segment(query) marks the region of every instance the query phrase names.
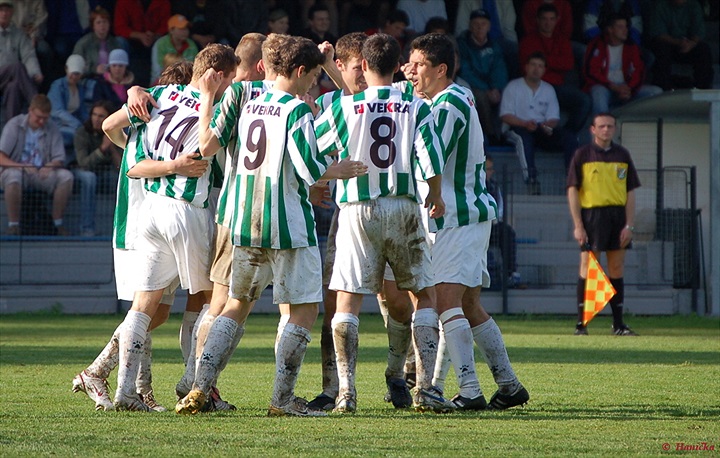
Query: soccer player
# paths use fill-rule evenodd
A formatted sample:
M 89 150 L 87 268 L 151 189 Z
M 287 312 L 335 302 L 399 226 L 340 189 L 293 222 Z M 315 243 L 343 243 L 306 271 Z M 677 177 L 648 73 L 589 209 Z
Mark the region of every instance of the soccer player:
M 137 118 L 128 119 L 125 110 L 120 110 L 106 119 L 102 127 L 107 135 L 117 143 L 124 137 L 122 129 L 131 125 L 138 130 L 135 156 L 128 155 L 128 177 L 142 179 L 147 194 L 140 210 L 141 217 L 137 250 L 141 261 L 136 272 L 138 282 L 132 306 L 120 331 L 120 367 L 114 404 L 117 409 L 149 410 L 134 391 L 134 380 L 138 372 L 139 355 L 143 352 L 149 324 L 159 307 L 164 288 L 177 281 L 192 294 L 212 289 L 208 275 L 211 251 L 212 213 L 208 206 L 214 168 L 208 166 L 200 177 L 178 176 L 169 165 L 177 156 L 186 155 L 196 157 L 199 146 L 197 126 L 200 103 L 197 85 L 200 77 L 210 68 L 217 70 L 221 77 L 216 96 L 222 93 L 235 75 L 237 60 L 231 48 L 223 45 L 209 45 L 196 57 L 191 85 L 172 85 L 153 88 L 152 95 L 159 107 L 153 109 L 150 121 L 146 123 Z
M 210 272 L 210 278 L 213 283 L 212 299 L 209 305 L 205 307 L 195 325 L 185 372 L 176 386 L 176 394 L 179 400 L 185 397 L 190 391 L 194 382 L 197 360 L 201 355 L 208 332 L 214 320 L 222 311 L 228 299 L 231 274 L 232 254 L 232 243 L 230 229 L 234 207 L 237 159 L 235 147 L 237 121 L 245 104 L 273 86 L 276 74 L 270 69 L 265 69 L 262 57 L 262 47 L 268 37 L 258 33 L 250 33 L 243 36 L 235 49 L 235 53 L 240 62 L 233 82 L 225 91 L 220 102 L 215 109 L 215 115 L 211 126 L 209 122 L 201 122 L 199 126 L 199 135 L 201 147 L 214 139 L 213 148 L 224 148 L 226 153 L 215 155 L 219 159 L 224 176 L 215 218 L 216 226 L 215 255 Z M 234 406 L 222 400 L 214 383 L 205 410 L 235 410 Z M 224 355 L 221 367 L 225 367 L 244 332 L 244 327 L 239 327 L 235 334 L 231 351 Z
M 482 286 L 489 286 L 489 275 L 486 261 L 492 222 L 496 217 L 496 203 L 487 191 L 485 184 L 485 156 L 483 148 L 483 134 L 472 96 L 464 89 L 452 82 L 452 76 L 455 66 L 455 53 L 453 44 L 444 34 L 429 34 L 417 38 L 411 43 L 410 74 L 415 90 L 431 101 L 432 110 L 444 147 L 443 153 L 445 164 L 442 183 L 442 192 L 448 202 L 444 216 L 428 221 L 430 232 L 434 233 L 432 248 L 432 259 L 438 307 L 447 349 L 456 372 L 460 392 L 451 400 L 458 410 L 481 410 L 487 407 L 475 370 L 473 347 L 474 337 L 486 358 L 500 390 L 491 399 L 492 408 L 507 408 L 527 401 L 528 395 L 512 370 L 499 328 L 481 305 L 479 298 Z
M 323 154 L 339 150 L 341 158 L 348 157 L 368 163 L 369 175 L 355 179 L 339 181 L 336 199 L 340 207 L 336 243 L 337 249 L 330 288 L 337 291 L 337 308 L 332 325 L 339 381 L 339 393 L 334 411 L 344 413 L 354 413 L 357 406 L 355 375 L 357 357 L 359 315 L 363 295 L 380 293 L 385 265 L 389 263 L 395 275 L 399 288 L 412 291 L 416 300 L 413 328 L 418 367 L 418 379 L 413 402 L 417 410 L 449 411 L 454 407 L 431 386 L 432 368 L 435 363 L 439 333 L 428 246 L 420 219 L 414 174 L 416 165 L 431 189 L 425 202 L 431 217 L 442 217 L 445 205 L 440 193 L 442 158 L 431 112 L 425 104 L 391 86 L 393 74 L 399 69 L 400 47 L 395 39 L 385 34 L 376 34 L 366 39 L 362 51 L 362 67 L 368 89 L 358 94 L 339 98 L 317 121 L 318 148 Z
M 121 173 L 118 182 L 118 189 L 114 220 L 113 243 L 116 284 L 118 299 L 132 301 L 135 291 L 132 279 L 136 264 L 133 249 L 137 234 L 137 212 L 141 206 L 145 193 L 141 181 L 129 179 L 125 173 Z M 72 392 L 85 392 L 95 403 L 96 410 L 114 410 L 114 406 L 109 394 L 107 378 L 112 370 L 117 366 L 119 357 L 119 335 L 122 323 L 116 329 L 107 345 L 87 368 L 73 378 Z M 166 411 L 155 399 L 151 383 L 151 333 L 148 332 L 136 382 L 136 388 L 144 403 L 154 411 Z M 177 84 L 189 84 L 192 76 L 192 63 L 184 61 L 173 64 L 162 72 L 158 85 Z M 200 163 L 185 154 L 174 159 L 174 167 L 179 175 L 200 176 L 206 170 L 207 163 Z M 170 285 L 164 292 L 159 309 L 149 327 L 149 332 L 167 320 L 171 305 L 174 301 L 176 285 Z M 202 306 L 204 297 L 200 293 L 189 296 L 184 319 L 196 308 L 198 303 Z M 121 166 L 126 172 L 128 148 L 125 148 Z M 138 130 L 133 130 L 131 137 L 137 136 Z M 124 141 L 117 146 L 126 147 Z M 136 144 L 134 138 L 130 144 Z
M 177 403 L 176 412 L 195 414 L 204 407 L 213 380 L 217 377 L 222 355 L 230 349 L 237 330 L 245 321 L 254 303 L 272 280 L 274 303 L 290 303 L 290 318 L 277 342 L 275 383 L 268 416 L 323 416 L 324 412 L 308 409 L 306 400 L 294 395 L 294 388 L 310 338 L 310 329 L 317 315 L 317 304 L 321 299 L 321 266 L 312 208 L 308 199 L 310 186 L 320 179 L 350 178 L 365 172 L 363 164 L 353 161 L 345 161 L 326 167 L 326 162 L 317 152 L 310 108 L 295 96 L 305 94 L 319 73 L 325 57 L 311 41 L 298 37 L 279 36 L 263 45 L 264 63 L 277 73 L 275 86 L 263 95 L 245 105 L 237 127 L 237 166 L 235 208 L 232 220 L 233 251 L 231 297 L 210 328 L 191 392 Z M 218 82 L 218 76 L 209 71 L 203 79 L 203 100 L 207 100 Z M 213 155 L 217 150 L 217 139 L 201 149 L 204 155 Z M 201 124 L 210 123 L 211 111 L 206 105 L 201 112 Z

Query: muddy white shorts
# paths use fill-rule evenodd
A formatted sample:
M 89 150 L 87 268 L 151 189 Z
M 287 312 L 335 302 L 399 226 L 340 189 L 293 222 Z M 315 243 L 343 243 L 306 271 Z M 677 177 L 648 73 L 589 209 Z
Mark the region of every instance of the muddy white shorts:
M 442 229 L 435 234 L 434 241 L 431 248 L 431 254 L 435 283 L 451 283 L 460 284 L 470 287 L 483 286 L 490 287 L 490 279 L 487 267 L 487 253 L 492 223 L 488 221 L 469 225 Z

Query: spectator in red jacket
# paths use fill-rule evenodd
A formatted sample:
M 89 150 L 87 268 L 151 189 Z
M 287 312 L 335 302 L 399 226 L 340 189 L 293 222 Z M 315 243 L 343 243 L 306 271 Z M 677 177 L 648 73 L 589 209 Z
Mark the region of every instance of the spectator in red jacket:
M 543 80 L 552 85 L 555 90 L 561 110 L 567 113 L 568 117 L 565 127 L 574 132 L 579 132 L 584 126 L 591 109 L 591 99 L 577 85 L 570 81 L 566 81 L 566 75 L 574 69 L 575 60 L 570 39 L 558 33 L 557 26 L 559 19 L 559 12 L 553 3 L 541 4 L 536 15 L 537 29 L 535 33 L 525 36 L 520 43 L 519 50 L 520 63 L 527 62 L 529 56 L 534 53 L 539 52 L 546 56 L 547 62 L 547 68 Z
M 523 29 L 523 36 L 531 35 L 538 32 L 537 16 L 538 10 L 542 5 L 547 4 L 554 6 L 556 8 L 558 15 L 556 30 L 557 35 L 570 40 L 573 30 L 573 18 L 571 5 L 568 0 L 525 0 L 522 9 L 521 17 Z
M 593 115 L 609 112 L 611 108 L 639 98 L 660 94 L 662 90 L 659 86 L 644 85 L 645 70 L 639 46 L 628 38 L 629 31 L 627 18 L 619 13 L 614 13 L 609 16 L 605 25 L 604 34 L 593 39 L 588 45 L 586 51 L 583 71 L 585 84 L 584 90 L 591 95 L 593 106 L 592 111 Z
M 114 13 L 114 32 L 118 36 L 128 39 L 130 43 L 130 68 L 135 75 L 137 84 L 144 86 L 149 85 L 151 62 L 151 47 L 158 38 L 168 33 L 168 20 L 171 16 L 171 9 L 170 0 L 117 0 Z

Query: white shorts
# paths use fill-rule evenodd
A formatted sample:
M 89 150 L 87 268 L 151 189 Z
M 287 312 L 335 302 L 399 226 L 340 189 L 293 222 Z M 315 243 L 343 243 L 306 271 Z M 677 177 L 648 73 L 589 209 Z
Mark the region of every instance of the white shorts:
M 114 259 L 114 270 L 116 285 L 118 299 L 133 302 L 134 294 L 137 289 L 135 285 L 137 278 L 134 271 L 137 267 L 137 253 L 135 250 L 113 249 Z M 175 293 L 179 285 L 179 278 L 168 287 L 166 287 L 161 300 L 161 304 L 173 305 L 175 298 Z
M 364 294 L 376 294 L 381 291 L 384 270 L 387 262 L 392 269 L 399 289 L 417 292 L 432 285 L 433 276 L 429 248 L 417 203 L 405 197 L 384 197 L 372 201 L 344 204 L 340 209 L 336 242 L 336 257 L 329 289 Z
M 306 247 L 291 249 L 276 249 L 235 246 L 233 252 L 232 277 L 230 284 L 230 294 L 233 298 L 249 302 L 259 299 L 265 288 L 272 282 L 273 286 L 273 302 L 277 304 L 285 303 L 292 304 L 318 303 L 322 301 L 322 283 L 320 251 L 318 247 Z
M 433 269 L 435 276 L 435 284 L 442 283 L 450 283 L 461 284 L 471 288 L 479 286 L 490 287 L 490 278 L 487 268 L 487 253 L 492 225 L 492 222 L 488 221 L 465 226 L 442 229 L 435 234 L 435 239 L 431 249 Z
M 178 278 L 183 289 L 188 289 L 192 294 L 213 289 L 209 276 L 215 225 L 212 219 L 212 211 L 208 208 L 204 209 L 179 200 L 148 192 L 140 212 L 141 217 L 136 251 L 138 252 L 138 266 L 135 272 L 138 279 L 137 289 L 141 291 L 153 291 L 165 288 Z

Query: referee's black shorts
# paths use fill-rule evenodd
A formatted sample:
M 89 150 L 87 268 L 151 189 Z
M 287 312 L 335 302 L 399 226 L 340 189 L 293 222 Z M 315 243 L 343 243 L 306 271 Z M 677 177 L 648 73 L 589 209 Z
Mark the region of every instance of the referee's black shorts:
M 625 206 L 608 206 L 581 210 L 581 214 L 584 227 L 588 237 L 588 241 L 593 251 L 599 252 L 608 251 L 621 250 L 620 235 L 626 224 Z M 631 244 L 625 248 L 627 249 L 631 248 Z

